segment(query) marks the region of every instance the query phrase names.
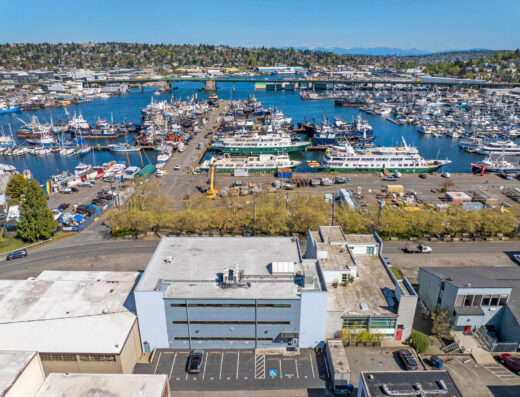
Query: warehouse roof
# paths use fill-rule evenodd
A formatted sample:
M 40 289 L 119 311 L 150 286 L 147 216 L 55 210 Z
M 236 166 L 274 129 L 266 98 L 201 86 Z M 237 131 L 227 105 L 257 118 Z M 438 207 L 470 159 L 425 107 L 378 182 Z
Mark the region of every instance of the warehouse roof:
M 53 353 L 109 353 L 116 354 L 120 352 L 136 320 L 135 314 L 131 311 L 135 307 L 132 291 L 139 273 L 133 272 L 65 272 L 45 271 L 38 278 L 26 280 L 0 280 L 0 350 L 30 350 Z
M 25 369 L 36 355 L 36 352 L 13 352 L 5 351 L 0 353 L 0 396 L 4 396 L 6 393 L 16 381 L 19 376 Z
M 165 286 L 164 296 L 170 298 L 223 298 L 263 298 L 267 297 L 293 299 L 298 297 L 299 288 L 292 275 L 273 273 L 273 262 L 290 262 L 295 273 L 302 273 L 300 249 L 297 238 L 286 237 L 163 237 L 152 257 L 135 291 L 150 291 Z M 242 287 L 222 288 L 217 280 L 228 269 L 236 269 L 240 271 L 245 281 Z
M 162 397 L 167 383 L 167 375 L 105 374 L 75 374 L 51 373 L 46 380 L 35 397 L 61 397 L 65 396 L 70 397 L 96 396 L 123 397 Z

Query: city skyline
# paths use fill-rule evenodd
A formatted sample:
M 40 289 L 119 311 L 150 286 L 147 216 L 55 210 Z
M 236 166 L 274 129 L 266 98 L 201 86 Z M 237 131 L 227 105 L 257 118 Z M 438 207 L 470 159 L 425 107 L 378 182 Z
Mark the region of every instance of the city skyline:
M 205 0 L 197 2 L 181 1 L 171 3 L 155 0 L 146 3 L 116 0 L 108 3 L 97 0 L 90 1 L 88 5 L 54 1 L 43 3 L 30 0 L 23 4 L 12 2 L 3 5 L 3 19 L 0 24 L 0 35 L 2 42 L 105 42 L 109 41 L 126 42 L 182 44 L 207 44 L 252 47 L 358 48 L 386 47 L 404 49 L 416 49 L 432 52 L 480 48 L 493 49 L 514 49 L 519 47 L 520 27 L 515 21 L 520 14 L 520 3 L 507 0 L 496 1 L 491 8 L 489 2 L 464 0 L 454 3 L 443 0 L 430 4 L 404 0 L 390 4 L 375 0 L 358 3 L 340 4 L 327 0 L 318 5 L 314 2 L 288 0 L 282 3 L 270 0 L 263 2 L 261 7 L 256 4 L 231 0 L 219 4 Z

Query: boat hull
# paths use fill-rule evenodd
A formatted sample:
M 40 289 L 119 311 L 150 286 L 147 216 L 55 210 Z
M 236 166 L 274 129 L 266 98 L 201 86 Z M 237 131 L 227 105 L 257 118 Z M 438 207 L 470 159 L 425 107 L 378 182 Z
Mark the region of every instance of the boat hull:
M 0 114 L 5 114 L 10 113 L 17 112 L 21 110 L 21 108 L 19 105 L 18 107 L 14 107 L 9 109 L 0 110 Z
M 288 153 L 304 151 L 308 145 L 306 144 L 304 145 L 300 145 L 281 147 L 234 147 L 230 146 L 214 147 L 214 149 L 218 150 L 224 153 L 234 154 L 241 155 L 266 154 Z
M 280 167 L 268 168 L 228 168 L 222 167 L 224 168 L 215 168 L 215 172 L 218 173 L 226 173 L 230 174 L 234 173 L 235 170 L 246 170 L 251 174 L 270 174 L 278 172 L 279 168 Z M 297 166 L 293 167 L 282 167 L 285 169 L 293 169 Z M 206 168 L 201 168 L 202 171 L 207 171 L 210 169 Z
M 325 172 L 351 173 L 370 173 L 381 172 L 384 170 L 380 168 L 341 168 L 319 167 L 315 167 L 319 170 Z M 384 169 L 389 173 L 393 173 L 397 172 L 402 173 L 430 173 L 435 171 L 445 164 L 435 165 L 436 166 L 413 168 L 402 168 L 398 167 L 394 168 L 388 168 Z

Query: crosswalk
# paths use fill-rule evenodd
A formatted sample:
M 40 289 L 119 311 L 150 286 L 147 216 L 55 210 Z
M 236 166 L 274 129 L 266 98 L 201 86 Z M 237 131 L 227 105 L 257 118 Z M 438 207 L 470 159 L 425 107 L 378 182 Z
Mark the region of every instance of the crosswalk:
M 256 354 L 255 357 L 255 379 L 265 379 L 265 355 L 263 354 Z

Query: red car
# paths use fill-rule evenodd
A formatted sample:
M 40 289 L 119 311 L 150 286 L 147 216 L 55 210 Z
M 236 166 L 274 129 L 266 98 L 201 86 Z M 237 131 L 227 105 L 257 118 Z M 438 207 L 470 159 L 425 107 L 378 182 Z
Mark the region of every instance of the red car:
M 500 355 L 500 362 L 511 369 L 518 375 L 520 375 L 520 359 L 519 357 L 515 357 L 509 354 L 505 353 Z

